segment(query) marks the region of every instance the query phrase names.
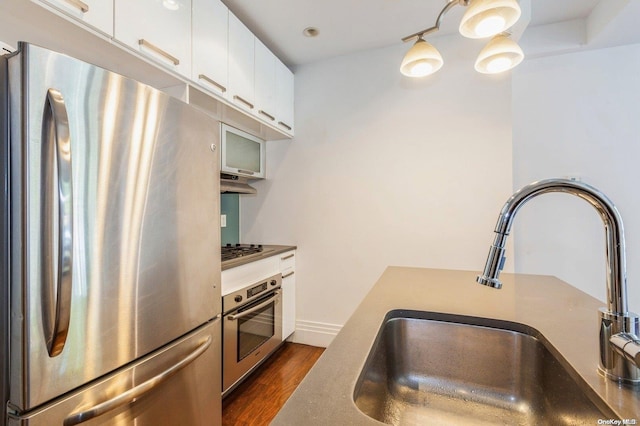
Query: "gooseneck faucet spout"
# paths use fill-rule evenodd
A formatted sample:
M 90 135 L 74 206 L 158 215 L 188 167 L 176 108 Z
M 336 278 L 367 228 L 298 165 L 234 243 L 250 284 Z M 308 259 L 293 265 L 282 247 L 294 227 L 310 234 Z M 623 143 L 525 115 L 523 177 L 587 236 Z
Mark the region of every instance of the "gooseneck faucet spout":
M 478 282 L 499 289 L 502 285 L 498 278 L 505 261 L 504 255 L 506 239 L 510 232 L 515 217 L 518 211 L 526 202 L 539 195 L 551 192 L 563 192 L 575 195 L 585 200 L 597 210 L 604 223 L 606 238 L 607 276 L 607 295 L 609 311 L 622 314 L 628 311 L 626 291 L 626 263 L 624 233 L 622 219 L 616 207 L 607 197 L 594 187 L 583 183 L 566 179 L 549 179 L 535 182 L 520 189 L 506 202 L 500 213 L 495 229 L 496 235 L 487 260 L 483 274 L 478 277 Z
M 582 198 L 596 209 L 604 224 L 606 237 L 607 285 L 607 308 L 600 310 L 601 325 L 600 334 L 600 372 L 607 377 L 620 382 L 636 384 L 640 382 L 640 369 L 638 363 L 640 348 L 639 332 L 640 320 L 638 316 L 628 312 L 626 273 L 626 262 L 624 232 L 622 219 L 617 209 L 608 197 L 592 186 L 568 179 L 548 179 L 535 182 L 522 188 L 510 197 L 501 210 L 495 229 L 495 237 L 489 253 L 483 273 L 477 277 L 477 283 L 500 289 L 502 285 L 498 277 L 505 263 L 505 244 L 515 217 L 518 211 L 526 202 L 539 195 L 551 192 L 563 192 Z

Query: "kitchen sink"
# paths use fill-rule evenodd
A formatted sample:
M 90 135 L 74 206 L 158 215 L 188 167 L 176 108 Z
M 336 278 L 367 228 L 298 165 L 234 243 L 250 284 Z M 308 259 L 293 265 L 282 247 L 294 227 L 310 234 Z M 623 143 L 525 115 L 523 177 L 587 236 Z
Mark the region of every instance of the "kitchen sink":
M 571 425 L 598 424 L 598 420 L 617 418 L 539 332 L 525 325 L 482 318 L 467 317 L 417 311 L 391 311 L 382 325 L 354 390 L 354 401 L 360 411 L 372 418 L 391 425 L 492 425 L 497 424 L 520 425 Z

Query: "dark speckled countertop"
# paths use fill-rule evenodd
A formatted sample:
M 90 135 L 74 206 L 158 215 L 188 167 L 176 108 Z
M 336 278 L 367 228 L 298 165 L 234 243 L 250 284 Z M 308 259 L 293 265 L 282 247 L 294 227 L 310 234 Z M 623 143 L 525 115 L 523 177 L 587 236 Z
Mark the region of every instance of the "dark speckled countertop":
M 550 276 L 502 274 L 503 289 L 497 290 L 474 283 L 477 272 L 398 267 L 389 267 L 384 273 L 273 421 L 274 426 L 309 425 L 380 425 L 381 423 L 360 412 L 353 400 L 355 386 L 380 327 L 389 311 L 400 309 L 445 313 L 502 320 L 524 324 L 537 330 L 562 356 L 588 386 L 590 394 L 595 392 L 620 419 L 633 419 L 640 425 L 640 388 L 621 387 L 597 374 L 598 356 L 598 310 L 603 303 L 560 280 Z

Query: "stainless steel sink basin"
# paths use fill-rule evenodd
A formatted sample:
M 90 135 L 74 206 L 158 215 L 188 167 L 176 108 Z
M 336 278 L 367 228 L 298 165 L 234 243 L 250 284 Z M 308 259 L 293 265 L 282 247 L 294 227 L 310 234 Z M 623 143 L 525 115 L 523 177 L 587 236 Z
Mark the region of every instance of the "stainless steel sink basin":
M 480 318 L 453 316 L 426 312 L 392 311 L 383 324 L 354 391 L 354 400 L 358 408 L 371 418 L 391 425 L 495 425 L 597 425 L 599 420 L 616 418 L 613 413 L 565 362 L 537 331 L 523 325 Z

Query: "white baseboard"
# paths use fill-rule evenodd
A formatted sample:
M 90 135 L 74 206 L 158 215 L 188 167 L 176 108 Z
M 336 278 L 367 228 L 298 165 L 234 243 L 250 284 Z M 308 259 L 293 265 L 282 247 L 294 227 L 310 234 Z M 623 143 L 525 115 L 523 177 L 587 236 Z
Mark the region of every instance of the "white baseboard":
M 293 334 L 288 340 L 296 343 L 300 343 L 318 347 L 327 347 L 342 328 L 342 325 L 331 324 L 318 322 L 298 320 L 297 319 L 295 332 Z

